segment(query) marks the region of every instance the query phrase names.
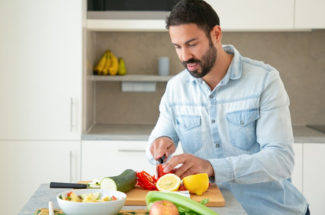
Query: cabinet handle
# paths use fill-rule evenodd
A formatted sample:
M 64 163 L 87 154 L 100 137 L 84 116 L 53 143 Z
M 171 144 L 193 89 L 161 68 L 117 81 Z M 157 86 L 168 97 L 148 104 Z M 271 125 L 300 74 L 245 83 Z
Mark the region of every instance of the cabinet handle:
M 72 163 L 73 155 L 71 149 L 69 152 L 69 182 L 72 182 Z
M 143 149 L 118 149 L 118 152 L 145 152 L 145 150 Z
M 73 130 L 73 99 L 71 96 L 70 101 L 70 132 L 74 131 Z
M 77 107 L 75 107 L 76 105 L 72 96 L 70 99 L 70 132 L 74 132 L 73 131 L 76 127 L 76 112 L 75 108 Z

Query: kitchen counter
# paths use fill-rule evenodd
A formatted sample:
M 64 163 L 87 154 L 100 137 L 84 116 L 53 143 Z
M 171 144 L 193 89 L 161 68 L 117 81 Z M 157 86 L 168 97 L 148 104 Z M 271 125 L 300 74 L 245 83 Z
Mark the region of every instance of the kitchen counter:
M 23 208 L 18 215 L 33 215 L 34 212 L 39 208 L 47 208 L 48 206 L 48 201 L 52 201 L 54 203 L 54 207 L 58 209 L 58 205 L 56 199 L 56 195 L 61 192 L 68 190 L 66 189 L 51 189 L 49 188 L 49 184 L 41 184 L 40 186 L 31 197 L 24 207 Z M 224 207 L 211 207 L 212 209 L 220 214 L 224 215 L 231 214 L 241 215 L 246 214 L 246 213 L 239 203 L 234 197 L 229 190 L 221 189 L 221 191 L 223 195 L 226 202 L 226 206 Z M 145 206 L 124 206 L 123 209 L 141 209 L 145 208 Z
M 325 145 L 325 133 L 323 133 L 317 130 L 304 126 L 293 126 L 293 130 L 295 143 L 324 143 Z
M 86 134 L 82 135 L 82 140 L 135 140 L 146 141 L 148 138 L 152 129 L 153 129 L 154 125 L 96 125 Z M 295 143 L 325 143 L 325 133 L 323 133 L 305 126 L 303 125 L 294 125 L 293 130 Z

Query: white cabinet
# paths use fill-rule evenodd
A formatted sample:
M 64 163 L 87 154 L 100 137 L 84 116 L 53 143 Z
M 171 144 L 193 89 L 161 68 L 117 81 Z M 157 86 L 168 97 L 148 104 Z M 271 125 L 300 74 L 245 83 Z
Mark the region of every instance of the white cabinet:
M 300 192 L 303 192 L 303 144 L 301 143 L 295 143 L 293 144 L 293 148 L 295 155 L 295 164 L 294 169 L 292 175 L 292 182 Z
M 311 214 L 320 215 L 324 214 L 325 208 L 324 199 L 325 201 L 325 155 L 325 143 L 320 144 L 314 143 L 316 144 L 305 143 L 303 153 L 304 158 L 303 167 L 303 186 L 304 194 L 306 198 L 310 205 Z
M 1 214 L 17 214 L 41 183 L 48 183 L 51 181 L 59 181 L 63 182 L 76 181 L 80 180 L 80 141 L 26 141 L 22 142 L 18 141 L 0 141 L 0 167 L 1 171 L 0 184 L 1 195 L 0 196 L 0 202 Z
M 132 169 L 136 171 L 144 170 L 152 175 L 155 174 L 155 166 L 150 164 L 147 159 L 145 155 L 145 149 L 147 142 L 145 141 L 83 141 L 81 149 L 82 151 L 81 176 L 82 180 L 88 180 L 101 177 L 117 175 L 121 173 L 126 169 Z
M 206 0 L 216 11 L 220 19 L 221 27 L 225 30 L 274 30 L 289 29 L 293 29 L 294 5 L 294 0 L 289 0 L 285 1 L 281 0 L 245 0 L 241 1 L 235 0 Z
M 280 0 L 245 0 L 241 1 L 235 0 L 206 0 L 217 12 L 221 21 L 221 28 L 227 31 L 230 30 L 240 31 L 247 30 L 256 30 L 260 31 L 271 30 L 292 30 L 294 26 L 294 8 L 295 0 L 288 0 L 284 1 Z M 87 22 L 87 28 L 91 31 L 165 31 L 164 19 L 156 20 L 111 20 L 101 20 L 89 19 Z
M 312 28 L 314 29 L 325 28 L 325 12 L 324 14 L 325 6 L 325 1 L 323 0 L 295 0 L 295 28 L 300 29 L 308 29 Z
M 27 1 L 13 0 L 0 2 L 0 27 L 1 31 L 0 38 L 0 99 L 1 103 L 0 114 L 0 140 L 27 140 L 44 139 L 51 140 L 65 140 L 80 139 L 81 101 L 82 53 L 82 2 L 77 0 L 67 1 L 47 1 L 33 0 Z
M 312 29 L 325 29 L 325 15 L 324 11 L 325 5 L 325 1 L 321 0 L 288 0 L 284 1 L 280 0 L 245 0 L 241 1 L 233 0 L 206 0 L 217 12 L 221 21 L 221 26 L 224 31 L 249 31 L 254 30 L 258 31 L 277 30 L 289 30 Z M 140 20 L 113 19 L 88 19 L 86 24 L 89 31 L 165 31 L 165 23 L 163 19 L 150 20 L 146 19 Z

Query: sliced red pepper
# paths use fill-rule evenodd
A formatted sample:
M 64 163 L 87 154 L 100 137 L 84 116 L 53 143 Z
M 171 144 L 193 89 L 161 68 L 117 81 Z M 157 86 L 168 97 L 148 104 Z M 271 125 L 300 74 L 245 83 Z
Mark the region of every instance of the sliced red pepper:
M 139 181 L 137 184 L 138 186 L 143 188 L 144 189 L 152 190 L 156 190 L 156 188 L 155 184 L 147 181 Z
M 181 184 L 178 190 L 181 191 L 186 191 L 187 190 L 184 185 L 185 184 Z
M 111 200 L 117 200 L 117 197 L 116 197 L 113 195 L 112 194 Z
M 145 171 L 141 171 L 136 173 L 137 177 L 137 186 L 138 186 L 144 189 L 151 190 L 157 190 L 156 185 L 155 186 L 157 179 L 153 176 L 152 176 L 146 172 Z
M 158 173 L 157 177 L 158 179 L 162 176 L 169 173 L 176 173 L 174 172 L 176 171 L 172 170 L 168 172 L 165 172 L 163 168 L 162 164 L 158 164 L 156 168 L 157 168 L 157 175 Z

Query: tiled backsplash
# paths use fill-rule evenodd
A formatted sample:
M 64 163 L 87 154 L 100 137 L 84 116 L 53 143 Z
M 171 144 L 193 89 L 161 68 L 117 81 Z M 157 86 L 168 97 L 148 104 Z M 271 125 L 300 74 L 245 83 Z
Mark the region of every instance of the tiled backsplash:
M 316 30 L 309 32 L 225 32 L 223 36 L 223 44 L 233 44 L 239 51 L 244 56 L 264 61 L 278 69 L 286 87 L 288 93 L 291 100 L 291 112 L 293 124 L 325 124 L 325 30 Z M 98 32 L 94 35 L 96 47 L 96 59 L 108 48 L 112 50 L 116 55 L 125 58 L 128 74 L 157 74 L 157 58 L 160 56 L 170 56 L 170 70 L 171 74 L 176 74 L 184 69 L 176 55 L 174 48 L 170 42 L 168 32 Z M 120 91 L 120 82 L 99 82 L 96 86 L 96 123 L 123 124 L 155 124 L 159 113 L 158 110 L 159 103 L 165 87 L 165 83 L 159 83 L 156 92 L 152 93 L 124 93 Z

